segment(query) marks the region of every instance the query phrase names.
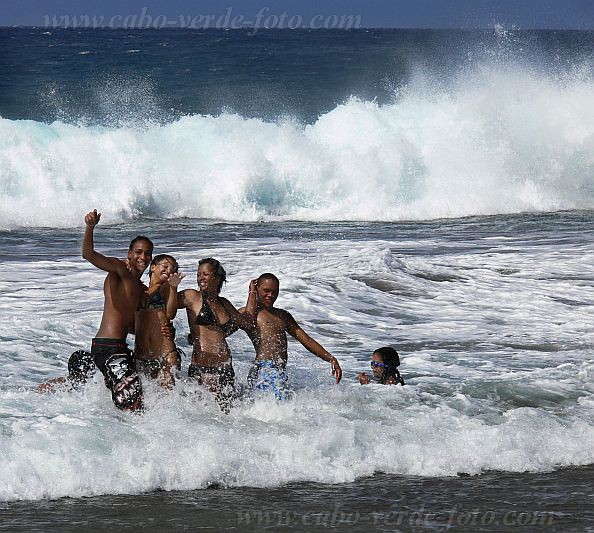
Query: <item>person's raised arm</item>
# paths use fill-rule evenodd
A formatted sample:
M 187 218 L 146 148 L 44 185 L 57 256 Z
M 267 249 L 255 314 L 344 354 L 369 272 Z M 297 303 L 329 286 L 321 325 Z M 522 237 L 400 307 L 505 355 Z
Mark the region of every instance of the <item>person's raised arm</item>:
M 94 250 L 94 228 L 99 222 L 101 214 L 95 209 L 91 212 L 87 213 L 84 220 L 86 225 L 82 246 L 82 257 L 101 270 L 123 274 L 127 271 L 127 267 L 126 263 L 116 258 L 106 256 Z
M 256 328 L 257 306 L 257 280 L 250 280 L 248 298 L 245 307 L 240 308 L 237 312 L 237 314 L 233 313 L 233 316 L 240 328 L 244 330 L 250 330 Z
M 309 351 L 318 357 L 331 364 L 332 369 L 332 373 L 335 377 L 337 385 L 340 381 L 342 376 L 342 371 L 337 359 L 328 352 L 325 348 L 312 338 L 300 327 L 291 314 L 287 312 L 285 317 L 288 333 L 297 340 Z
M 252 317 L 255 318 L 257 314 L 257 303 L 258 305 L 257 296 L 257 279 L 253 279 L 250 281 L 249 288 L 248 297 L 245 308 L 243 308 L 245 313 L 246 313 Z
M 177 288 L 185 276 L 186 275 L 180 272 L 177 272 L 172 274 L 168 281 L 168 292 L 166 306 L 166 312 L 168 320 L 173 320 L 177 314 L 178 304 L 178 297 Z

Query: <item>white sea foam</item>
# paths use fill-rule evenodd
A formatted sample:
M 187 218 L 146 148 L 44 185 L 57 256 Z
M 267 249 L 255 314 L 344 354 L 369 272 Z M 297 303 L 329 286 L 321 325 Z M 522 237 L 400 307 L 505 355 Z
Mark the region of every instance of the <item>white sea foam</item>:
M 496 422 L 466 411 L 466 404 L 477 400 L 458 396 L 445 399 L 421 386 L 409 386 L 402 389 L 348 385 L 338 389 L 331 385 L 298 392 L 295 399 L 282 405 L 267 399 L 236 407 L 229 416 L 221 413 L 208 394 L 196 395 L 196 386 L 182 385 L 170 394 L 159 393 L 154 387 L 147 386 L 148 409 L 142 417 L 117 413 L 99 379 L 78 393 L 60 392 L 49 397 L 21 391 L 1 392 L 3 404 L 9 407 L 1 422 L 0 459 L 3 475 L 0 500 L 6 500 L 139 492 L 158 489 L 177 490 L 203 488 L 211 484 L 269 487 L 295 481 L 348 482 L 378 471 L 410 475 L 447 476 L 462 472 L 474 474 L 491 469 L 510 471 L 546 471 L 561 466 L 594 462 L 594 425 L 578 416 L 562 417 L 542 409 L 522 407 L 502 413 Z
M 293 481 L 347 482 L 377 471 L 409 475 L 438 476 L 496 471 L 548 471 L 557 467 L 594 463 L 593 330 L 591 320 L 594 291 L 589 268 L 593 244 L 568 237 L 551 245 L 517 234 L 506 239 L 448 240 L 429 234 L 415 242 L 388 229 L 384 238 L 319 240 L 313 239 L 281 240 L 264 235 L 256 239 L 220 240 L 199 250 L 174 252 L 184 270 L 192 272 L 198 258 L 207 255 L 223 258 L 230 279 L 223 293 L 238 305 L 246 298 L 249 279 L 257 272 L 274 271 L 282 281 L 279 305 L 290 310 L 301 324 L 339 358 L 346 374 L 342 385 L 333 385 L 328 366 L 291 342 L 289 366 L 295 399 L 281 404 L 266 398 L 238 404 L 227 416 L 220 411 L 210 395 L 195 385 L 182 382 L 170 393 L 146 383 L 147 411 L 140 417 L 116 411 L 99 375 L 81 391 L 39 395 L 31 390 L 39 382 L 64 373 L 68 353 L 87 346 L 100 319 L 102 273 L 67 254 L 58 261 L 15 260 L 4 263 L 0 287 L 0 307 L 11 310 L 1 332 L 0 421 L 0 500 L 31 499 L 200 488 L 213 484 L 270 487 Z M 406 387 L 359 386 L 355 372 L 366 369 L 370 349 L 392 343 L 401 349 Z M 245 382 L 253 351 L 245 334 L 230 337 L 239 383 Z M 187 234 L 170 234 L 170 251 L 201 238 L 188 227 Z M 183 312 L 176 322 L 179 340 L 188 332 Z M 413 256 L 397 252 L 406 245 L 417 250 Z M 97 234 L 98 247 L 105 245 L 107 232 Z M 191 285 L 191 273 L 181 288 Z
M 122 125 L 106 127 L 0 119 L 0 227 L 45 226 L 56 227 L 74 225 L 91 205 L 113 218 L 124 219 L 140 214 L 174 217 L 180 216 L 243 221 L 266 219 L 335 220 L 378 220 L 427 219 L 468 215 L 594 208 L 594 85 L 587 70 L 561 79 L 518 69 L 488 70 L 461 77 L 459 84 L 440 91 L 425 79 L 400 91 L 391 105 L 353 99 L 321 116 L 309 126 L 284 118 L 272 123 L 225 113 L 218 116 L 185 116 L 167 124 Z

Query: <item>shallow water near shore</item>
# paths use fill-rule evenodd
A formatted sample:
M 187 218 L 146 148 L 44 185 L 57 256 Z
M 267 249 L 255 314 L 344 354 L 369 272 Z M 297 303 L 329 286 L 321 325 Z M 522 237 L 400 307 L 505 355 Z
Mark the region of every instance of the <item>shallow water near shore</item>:
M 107 496 L 32 502 L 0 503 L 0 531 L 78 531 L 82 528 L 96 530 L 136 530 L 143 527 L 152 530 L 194 530 L 281 531 L 288 530 L 320 532 L 339 529 L 353 531 L 548 531 L 581 532 L 594 530 L 594 511 L 592 507 L 594 466 L 587 466 L 544 473 L 520 474 L 494 472 L 472 477 L 434 478 L 410 477 L 380 474 L 348 484 L 330 485 L 307 483 L 290 484 L 276 489 L 252 488 L 213 488 L 197 491 L 154 492 L 142 495 Z
M 140 219 L 115 226 L 99 225 L 96 240 L 98 249 L 117 256 L 129 237 L 143 232 L 155 239 L 156 251 L 173 253 L 190 274 L 201 256 L 221 258 L 230 276 L 223 293 L 238 306 L 245 300 L 250 277 L 270 269 L 282 279 L 278 305 L 290 310 L 306 330 L 339 358 L 345 373 L 342 384 L 334 385 L 328 366 L 291 341 L 288 370 L 295 395 L 283 404 L 267 398 L 238 402 L 228 416 L 220 411 L 209 394 L 183 379 L 169 394 L 146 382 L 146 412 L 140 417 L 117 412 L 98 376 L 79 391 L 35 394 L 34 385 L 65 373 L 67 357 L 73 350 L 87 347 L 100 319 L 102 274 L 78 258 L 81 229 L 32 229 L 1 233 L 5 281 L 0 282 L 2 306 L 12 312 L 2 331 L 4 376 L 0 379 L 2 472 L 1 497 L 6 502 L 26 500 L 43 510 L 43 501 L 108 502 L 99 496 L 113 496 L 125 506 L 128 498 L 198 498 L 217 492 L 223 501 L 261 492 L 267 496 L 289 494 L 297 487 L 313 499 L 320 490 L 365 492 L 375 482 L 385 490 L 427 483 L 426 508 L 442 500 L 444 487 L 469 483 L 476 498 L 498 502 L 486 480 L 508 480 L 510 495 L 536 480 L 559 484 L 559 505 L 573 506 L 573 476 L 588 476 L 594 459 L 593 330 L 594 281 L 590 267 L 594 245 L 591 212 L 563 212 L 404 223 L 298 223 L 227 224 L 187 219 L 163 220 Z M 406 387 L 359 386 L 355 374 L 366 369 L 372 348 L 391 344 L 400 351 Z M 229 338 L 239 383 L 244 383 L 254 354 L 248 338 L 240 332 Z M 179 345 L 186 349 L 187 320 L 181 315 L 175 321 Z M 183 283 L 191 287 L 192 274 Z
M 157 529 L 286 529 L 483 530 L 594 531 L 591 508 L 594 453 L 594 159 L 594 32 L 515 31 L 499 27 L 483 31 L 366 30 L 347 32 L 223 32 L 0 29 L 0 368 L 0 530 Z M 211 395 L 183 377 L 171 392 L 145 381 L 146 411 L 139 417 L 116 411 L 99 375 L 79 390 L 37 394 L 36 385 L 65 373 L 69 353 L 88 348 L 101 318 L 103 274 L 80 258 L 83 214 L 96 206 L 103 214 L 94 239 L 99 252 L 122 258 L 132 237 L 143 233 L 154 240 L 156 253 L 172 253 L 188 275 L 180 288 L 193 287 L 197 261 L 210 255 L 221 260 L 229 275 L 223 294 L 239 307 L 246 301 L 249 279 L 268 270 L 281 278 L 279 305 L 340 360 L 344 382 L 335 386 L 328 366 L 291 340 L 288 367 L 293 397 L 282 404 L 266 397 L 239 400 L 228 415 L 221 412 Z M 406 387 L 359 386 L 356 373 L 368 369 L 371 351 L 387 344 L 399 350 Z M 238 384 L 244 385 L 254 354 L 250 341 L 241 331 L 229 338 Z M 187 318 L 181 312 L 175 320 L 178 345 L 189 354 Z

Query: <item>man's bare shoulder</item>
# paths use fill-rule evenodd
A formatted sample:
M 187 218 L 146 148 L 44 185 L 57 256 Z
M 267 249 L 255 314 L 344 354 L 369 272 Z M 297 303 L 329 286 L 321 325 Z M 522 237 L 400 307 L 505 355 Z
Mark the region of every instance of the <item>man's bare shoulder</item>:
M 113 269 L 115 270 L 108 271 L 106 278 L 107 279 L 113 282 L 117 282 L 121 281 L 128 282 L 132 281 L 136 284 L 139 283 L 139 279 L 131 274 L 128 264 L 125 260 L 113 257 L 115 258 L 108 258 L 121 265 L 121 268 Z
M 292 318 L 292 316 L 289 311 L 286 310 L 281 308 L 274 307 L 273 310 L 278 314 L 276 315 L 285 319 Z
M 274 307 L 271 311 L 268 311 L 276 318 L 282 321 L 284 324 L 286 326 L 292 322 L 294 322 L 294 320 L 291 314 L 286 310 L 285 309 L 279 308 Z

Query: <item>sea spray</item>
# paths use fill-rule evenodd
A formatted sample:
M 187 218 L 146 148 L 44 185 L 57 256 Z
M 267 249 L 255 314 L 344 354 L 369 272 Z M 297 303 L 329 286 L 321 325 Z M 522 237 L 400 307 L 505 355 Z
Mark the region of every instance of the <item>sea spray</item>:
M 95 205 L 112 220 L 122 220 L 141 215 L 171 217 L 182 216 L 233 221 L 277 220 L 292 219 L 318 221 L 354 220 L 369 221 L 415 220 L 506 213 L 594 208 L 594 84 L 584 73 L 560 79 L 528 72 L 492 68 L 461 78 L 455 88 L 434 91 L 422 84 L 401 89 L 391 105 L 353 98 L 322 116 L 313 124 L 306 125 L 287 118 L 273 122 L 227 113 L 216 116 L 187 115 L 169 123 L 113 127 L 0 119 L 0 227 L 7 229 L 22 226 L 70 226 L 78 223 L 81 213 Z

